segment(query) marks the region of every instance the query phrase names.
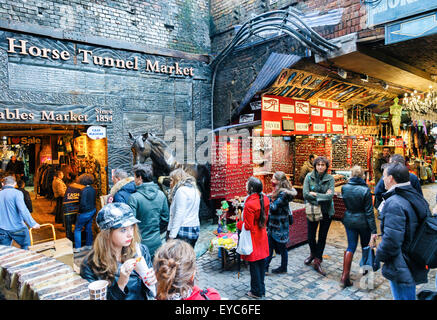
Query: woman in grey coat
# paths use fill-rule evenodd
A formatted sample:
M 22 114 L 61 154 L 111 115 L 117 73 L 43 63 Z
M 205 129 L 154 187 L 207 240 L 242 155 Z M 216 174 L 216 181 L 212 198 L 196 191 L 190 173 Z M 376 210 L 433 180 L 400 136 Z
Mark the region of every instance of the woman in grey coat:
M 313 165 L 315 169 L 305 177 L 303 188 L 303 194 L 304 200 L 316 206 L 320 205 L 323 218 L 319 221 L 311 221 L 307 218 L 308 232 L 308 241 L 311 251 L 310 256 L 305 259 L 304 263 L 309 266 L 313 261 L 313 266 L 316 271 L 326 277 L 326 274 L 321 266 L 323 253 L 325 246 L 327 236 L 334 212 L 334 206 L 333 202 L 334 190 L 335 185 L 333 176 L 327 173 L 329 166 L 329 161 L 326 157 L 320 156 L 314 160 Z M 317 242 L 316 237 L 317 229 L 319 229 Z

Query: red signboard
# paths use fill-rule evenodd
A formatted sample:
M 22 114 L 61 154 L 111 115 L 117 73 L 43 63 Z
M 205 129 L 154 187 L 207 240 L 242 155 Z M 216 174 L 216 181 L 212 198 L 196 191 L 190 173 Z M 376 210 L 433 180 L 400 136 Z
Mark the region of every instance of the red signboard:
M 309 101 L 297 100 L 286 97 L 270 95 L 264 95 L 262 98 L 262 110 L 261 115 L 263 132 L 275 135 L 317 134 L 344 134 L 344 110 L 337 108 L 331 108 L 315 106 L 310 106 Z
M 323 107 L 311 106 L 311 133 L 316 134 L 344 134 L 344 113 L 343 109 L 327 108 Z
M 262 97 L 262 110 L 261 115 L 263 132 L 265 133 L 269 132 L 273 135 L 284 135 L 307 134 L 311 133 L 309 124 L 310 120 L 310 106 L 309 101 L 297 100 L 286 97 L 266 95 Z

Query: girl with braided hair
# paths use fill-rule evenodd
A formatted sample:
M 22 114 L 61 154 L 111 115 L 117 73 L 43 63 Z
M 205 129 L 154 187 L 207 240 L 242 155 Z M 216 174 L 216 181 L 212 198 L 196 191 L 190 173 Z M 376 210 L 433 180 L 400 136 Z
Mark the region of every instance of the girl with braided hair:
M 193 247 L 186 241 L 177 239 L 173 240 L 169 240 L 156 251 L 154 259 L 154 267 L 157 280 L 157 291 L 156 300 L 220 300 L 220 296 L 217 291 L 211 288 L 204 290 L 199 289 L 194 283 L 196 271 L 196 256 Z
M 249 262 L 251 278 L 250 290 L 247 294 L 249 297 L 258 298 L 265 296 L 265 287 L 264 283 L 265 269 L 265 258 L 269 256 L 269 247 L 266 227 L 269 210 L 269 200 L 267 196 L 262 193 L 263 189 L 263 184 L 257 177 L 250 177 L 246 186 L 248 194 L 244 206 L 242 220 L 238 221 L 237 228 L 241 231 L 243 224 L 245 229 L 250 231 L 251 235 L 253 250 L 250 255 L 242 255 L 241 258 Z

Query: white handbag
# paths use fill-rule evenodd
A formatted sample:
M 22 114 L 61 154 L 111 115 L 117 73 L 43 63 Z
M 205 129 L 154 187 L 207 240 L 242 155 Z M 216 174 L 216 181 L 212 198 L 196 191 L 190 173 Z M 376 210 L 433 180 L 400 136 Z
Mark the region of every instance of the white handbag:
M 241 255 L 249 255 L 252 253 L 253 249 L 251 235 L 250 231 L 245 229 L 244 224 L 243 222 L 242 229 L 242 230 L 240 234 L 238 243 L 236 251 L 238 253 Z

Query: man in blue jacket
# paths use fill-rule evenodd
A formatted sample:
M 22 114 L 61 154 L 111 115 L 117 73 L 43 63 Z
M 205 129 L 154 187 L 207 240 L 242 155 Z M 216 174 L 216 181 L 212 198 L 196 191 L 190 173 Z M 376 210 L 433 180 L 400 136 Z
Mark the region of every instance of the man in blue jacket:
M 428 271 L 425 265 L 421 265 L 415 261 L 409 258 L 406 251 L 412 241 L 418 227 L 429 212 L 429 206 L 427 202 L 411 185 L 409 178 L 409 173 L 407 167 L 403 164 L 394 162 L 386 165 L 383 174 L 383 179 L 387 192 L 382 195 L 384 200 L 381 206 L 381 226 L 382 240 L 377 249 L 376 254 L 376 258 L 380 261 L 384 262 L 382 269 L 383 276 L 389 280 L 394 300 L 415 300 L 416 296 L 416 285 L 427 282 Z
M 376 185 L 374 190 L 375 196 L 375 201 L 374 206 L 377 210 L 383 199 L 381 195 L 387 191 L 385 187 L 383 179 L 380 179 Z M 411 184 L 411 185 L 419 194 L 423 196 L 423 193 L 421 187 L 420 182 L 418 178 L 415 174 L 411 173 L 409 173 L 409 180 Z M 397 162 L 402 164 L 405 165 L 405 159 L 402 155 L 398 154 L 393 154 L 389 159 L 389 163 Z
M 37 229 L 41 226 L 33 219 L 24 201 L 24 197 L 22 192 L 15 188 L 16 182 L 14 176 L 7 176 L 4 180 L 5 185 L 0 192 L 0 245 L 10 246 L 13 240 L 19 244 L 22 249 L 27 249 L 30 244 L 30 238 L 27 226 Z

